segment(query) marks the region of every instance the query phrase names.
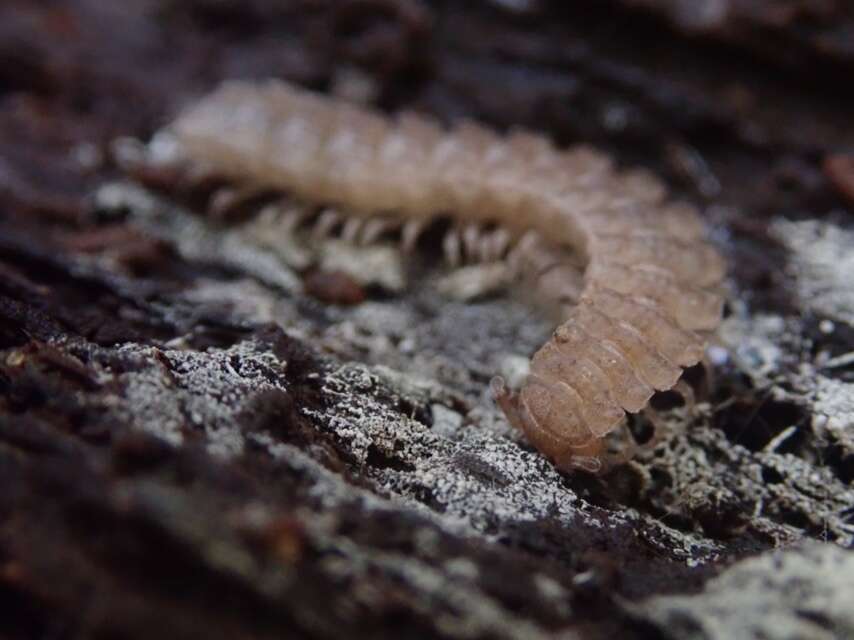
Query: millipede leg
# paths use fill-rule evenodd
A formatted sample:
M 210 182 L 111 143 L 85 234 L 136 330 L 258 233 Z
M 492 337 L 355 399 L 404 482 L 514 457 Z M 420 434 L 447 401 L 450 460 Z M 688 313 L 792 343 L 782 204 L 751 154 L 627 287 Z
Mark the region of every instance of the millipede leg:
M 411 253 L 414 249 L 420 235 L 426 227 L 427 222 L 421 219 L 409 221 L 403 226 L 401 238 L 401 248 L 404 253 Z
M 526 267 L 526 263 L 530 261 L 537 248 L 540 244 L 540 238 L 538 233 L 534 231 L 529 231 L 524 234 L 510 251 L 507 259 L 512 271 L 517 274 L 523 273 Z
M 680 379 L 673 388 L 673 390 L 679 393 L 682 397 L 685 403 L 686 408 L 689 412 L 693 412 L 696 406 L 696 398 L 694 390 L 684 379 Z
M 504 379 L 500 376 L 495 376 L 490 381 L 490 390 L 494 400 L 499 407 L 503 412 L 511 425 L 521 432 L 525 432 L 525 423 L 521 416 L 519 411 L 517 395 L 509 389 Z
M 357 217 L 350 217 L 344 224 L 341 236 L 343 240 L 352 244 L 355 244 L 357 237 L 358 237 L 364 223 L 364 219 Z
M 341 214 L 332 209 L 325 209 L 320 215 L 312 231 L 312 238 L 315 240 L 322 240 L 328 237 L 332 231 L 341 221 Z
M 482 245 L 482 260 L 485 262 L 494 262 L 502 259 L 510 244 L 511 238 L 511 234 L 505 229 L 500 227 L 488 235 Z
M 446 233 L 442 244 L 445 257 L 451 267 L 457 267 L 461 262 L 461 243 L 459 231 L 455 229 L 451 229 Z
M 377 218 L 369 218 L 362 227 L 361 235 L 358 240 L 359 244 L 363 245 L 368 245 L 373 243 L 384 233 L 398 226 L 396 221 L 386 218 Z
M 264 193 L 267 190 L 254 187 L 241 188 L 223 187 L 216 190 L 209 200 L 208 207 L 208 212 L 214 216 L 220 218 L 226 218 L 236 209 L 242 205 Z
M 570 467 L 583 470 L 593 474 L 597 474 L 603 471 L 603 463 L 600 458 L 591 456 L 572 456 L 569 460 L 567 464 Z
M 617 467 L 627 463 L 634 459 L 638 452 L 647 448 L 647 445 L 640 445 L 636 440 L 631 430 L 628 425 L 628 421 L 624 421 L 622 430 L 624 433 L 622 440 L 623 441 L 621 449 L 617 452 L 603 454 L 602 459 L 601 473 L 607 473 Z
M 482 239 L 482 235 L 481 230 L 477 224 L 468 224 L 463 229 L 461 234 L 463 245 L 463 258 L 468 262 L 474 262 L 478 260 L 480 246 Z
M 272 210 L 272 212 L 280 216 L 280 222 L 282 230 L 287 234 L 293 234 L 306 220 L 310 214 L 310 210 L 306 207 L 300 207 L 295 205 L 291 205 L 284 207 L 280 204 L 274 204 L 267 207 L 261 212 Z

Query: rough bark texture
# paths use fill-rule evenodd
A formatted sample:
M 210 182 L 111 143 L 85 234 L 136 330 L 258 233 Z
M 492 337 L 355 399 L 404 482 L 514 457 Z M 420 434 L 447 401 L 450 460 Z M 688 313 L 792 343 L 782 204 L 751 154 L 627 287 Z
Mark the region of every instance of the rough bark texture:
M 615 0 L 607 2 L 457 2 L 168 0 L 9 2 L 0 6 L 0 636 L 11 638 L 238 637 L 659 638 L 845 638 L 854 636 L 854 555 L 854 261 L 854 92 L 854 17 L 842 2 Z M 621 163 L 649 166 L 700 205 L 732 267 L 727 318 L 710 351 L 711 374 L 692 372 L 699 399 L 693 407 L 658 398 L 669 433 L 654 450 L 603 478 L 561 475 L 512 432 L 487 395 L 488 377 L 528 356 L 549 332 L 548 320 L 511 296 L 456 303 L 440 293 L 430 272 L 411 274 L 393 250 L 329 251 L 327 268 L 303 282 L 288 263 L 295 248 L 266 247 L 248 225 L 219 222 L 126 180 L 110 158 L 110 143 L 119 136 L 147 137 L 183 104 L 228 78 L 272 76 L 371 101 L 386 109 L 417 108 L 448 120 L 468 116 L 501 127 L 522 123 L 565 143 L 585 140 L 610 150 Z M 359 302 L 340 307 L 317 299 Z

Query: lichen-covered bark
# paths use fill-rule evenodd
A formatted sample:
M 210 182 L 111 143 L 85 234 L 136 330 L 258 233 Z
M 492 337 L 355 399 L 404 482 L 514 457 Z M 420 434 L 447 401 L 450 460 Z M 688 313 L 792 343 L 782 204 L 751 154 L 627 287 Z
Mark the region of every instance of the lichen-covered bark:
M 854 621 L 847 596 L 854 587 L 854 577 L 851 554 L 833 546 L 810 542 L 788 550 L 769 553 L 743 561 L 707 583 L 702 593 L 695 595 L 665 595 L 648 599 L 637 611 L 638 617 L 654 621 L 664 631 L 665 637 L 707 639 L 740 637 L 826 639 L 849 637 L 854 633 Z
M 610 2 L 596 3 L 234 2 L 14 2 L 0 8 L 0 630 L 3 637 L 342 637 L 549 638 L 843 638 L 851 635 L 851 548 L 854 541 L 854 308 L 848 271 L 854 246 L 847 155 L 854 147 L 850 99 L 838 82 L 850 69 L 846 14 L 773 13 L 769 3 Z M 602 478 L 561 475 L 512 431 L 487 394 L 488 379 L 498 371 L 508 379 L 550 331 L 549 318 L 513 296 L 469 294 L 491 289 L 477 270 L 441 276 L 418 261 L 414 268 L 388 248 L 326 249 L 326 272 L 359 275 L 306 284 L 298 276 L 299 247 L 264 243 L 259 225 L 204 218 L 190 200 L 130 183 L 113 164 L 109 143 L 119 136 L 147 136 L 182 104 L 226 78 L 270 75 L 394 108 L 413 107 L 450 119 L 463 116 L 536 128 L 562 143 L 583 140 L 608 148 L 620 162 L 648 165 L 703 208 L 716 242 L 732 263 L 727 318 L 709 350 L 711 373 L 690 372 L 698 398 L 693 407 L 658 398 L 665 436 L 653 450 Z M 806 51 L 814 74 L 760 37 L 769 33 Z M 335 285 L 360 305 L 338 306 L 312 298 Z

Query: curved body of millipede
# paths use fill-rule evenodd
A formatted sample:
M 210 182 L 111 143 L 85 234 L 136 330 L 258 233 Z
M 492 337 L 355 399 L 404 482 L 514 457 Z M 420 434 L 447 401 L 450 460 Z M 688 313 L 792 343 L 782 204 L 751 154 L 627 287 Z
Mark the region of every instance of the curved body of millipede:
M 684 368 L 698 363 L 704 355 L 704 334 L 714 330 L 721 320 L 722 298 L 716 290 L 724 277 L 725 263 L 703 237 L 703 225 L 691 205 L 666 202 L 663 185 L 646 172 L 617 172 L 606 157 L 586 147 L 560 151 L 541 136 L 515 131 L 503 136 L 469 122 L 447 131 L 425 117 L 402 113 L 394 119 L 278 82 L 256 84 L 228 83 L 181 114 L 168 128 L 181 156 L 196 172 L 222 176 L 245 190 L 276 189 L 300 200 L 327 205 L 315 223 L 325 231 L 342 221 L 346 238 L 368 243 L 390 228 L 398 228 L 404 247 L 411 247 L 422 230 L 439 215 L 450 215 L 457 225 L 445 238 L 444 250 L 453 263 L 463 255 L 503 261 L 519 270 L 533 270 L 545 295 L 572 301 L 552 337 L 533 355 L 527 380 L 518 392 L 509 391 L 499 377 L 492 381 L 492 390 L 510 422 L 525 433 L 530 442 L 562 468 L 601 469 L 606 436 L 624 421 L 625 412 L 639 412 L 656 391 L 673 389 Z M 566 257 L 570 252 L 583 261 L 583 277 Z M 293 226 L 295 213 L 284 213 L 280 224 Z

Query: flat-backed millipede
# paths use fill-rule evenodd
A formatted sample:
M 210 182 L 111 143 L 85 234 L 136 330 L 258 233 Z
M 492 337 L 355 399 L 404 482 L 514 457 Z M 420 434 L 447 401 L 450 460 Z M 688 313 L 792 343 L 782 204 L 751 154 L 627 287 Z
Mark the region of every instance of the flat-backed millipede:
M 466 257 L 505 264 L 514 273 L 532 274 L 543 296 L 571 302 L 551 338 L 533 355 L 527 380 L 518 391 L 510 391 L 500 377 L 492 380 L 492 392 L 510 422 L 525 433 L 530 442 L 562 468 L 602 469 L 606 436 L 624 422 L 625 413 L 642 411 L 655 392 L 675 387 L 684 369 L 703 358 L 706 334 L 716 329 L 721 319 L 723 299 L 717 290 L 725 274 L 725 263 L 705 240 L 702 222 L 692 205 L 667 201 L 665 186 L 647 171 L 617 171 L 608 157 L 585 146 L 561 151 L 542 136 L 515 130 L 504 136 L 471 122 L 446 130 L 427 117 L 405 113 L 393 118 L 272 80 L 263 84 L 229 82 L 182 113 L 164 132 L 174 144 L 170 161 L 188 169 L 195 176 L 217 176 L 236 186 L 229 198 L 270 189 L 324 207 L 313 219 L 317 234 L 342 225 L 344 238 L 367 244 L 389 230 L 396 230 L 405 249 L 411 248 L 427 225 L 441 215 L 455 221 L 444 241 L 444 251 L 452 263 Z M 292 227 L 303 222 L 304 210 L 280 207 L 276 224 Z

